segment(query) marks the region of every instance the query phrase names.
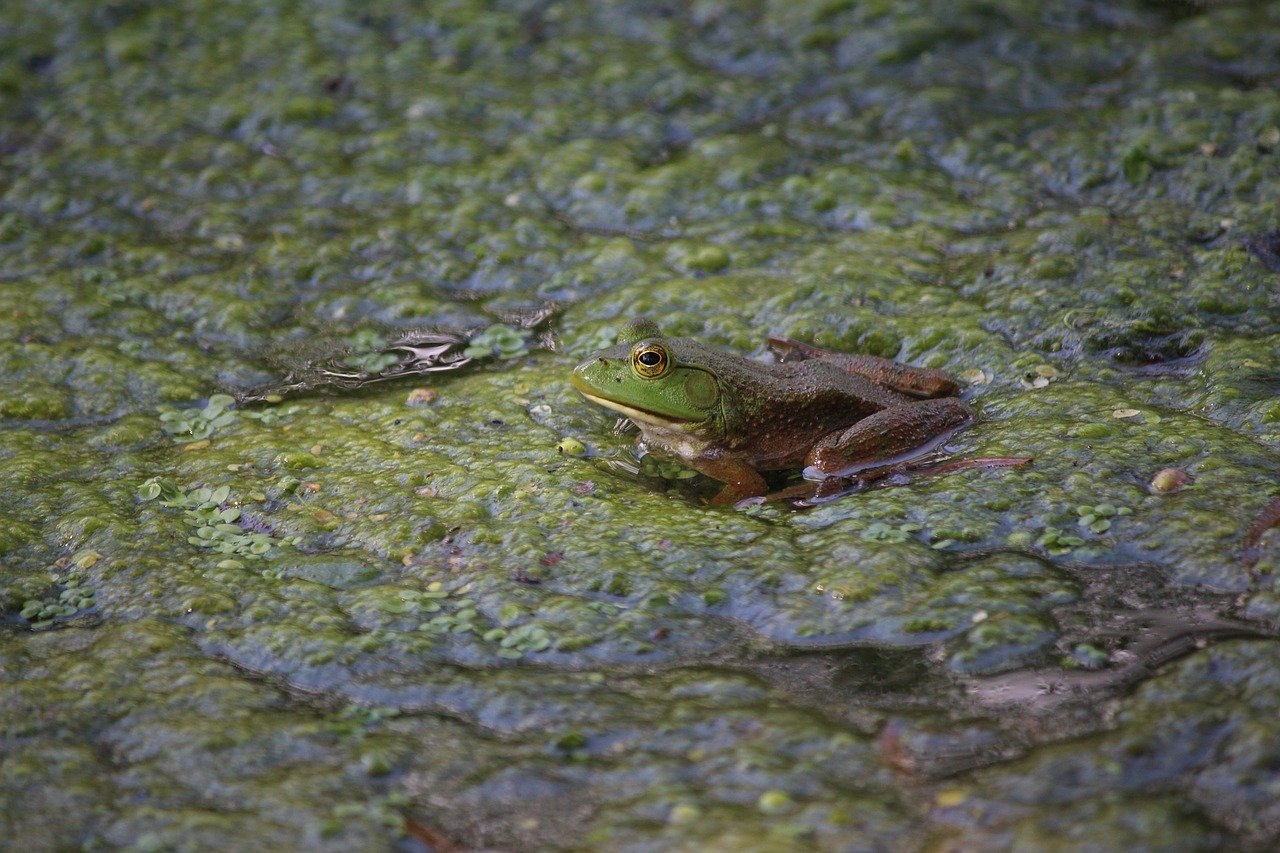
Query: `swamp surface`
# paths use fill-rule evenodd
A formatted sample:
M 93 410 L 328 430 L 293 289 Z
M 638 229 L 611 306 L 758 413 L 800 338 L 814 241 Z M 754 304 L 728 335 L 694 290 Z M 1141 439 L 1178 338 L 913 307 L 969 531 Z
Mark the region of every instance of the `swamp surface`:
M 942 0 L 727 2 L 33 2 L 11 0 L 0 16 L 0 829 L 28 849 L 386 849 L 1153 849 L 1274 849 L 1280 842 L 1280 541 L 1243 553 L 1246 530 L 1280 492 L 1280 272 L 1268 235 L 1280 227 L 1280 4 L 1269 2 Z M 705 343 L 764 358 L 769 333 L 946 369 L 964 378 L 979 421 L 948 445 L 955 458 L 1030 455 L 1023 469 L 967 470 L 856 494 L 809 510 L 705 507 L 715 484 L 631 453 L 632 438 L 568 385 L 570 368 L 640 314 Z M 394 370 L 402 336 L 441 342 L 453 368 L 356 388 L 357 380 L 249 403 L 247 390 Z M 1190 477 L 1179 490 L 1149 486 L 1168 467 Z

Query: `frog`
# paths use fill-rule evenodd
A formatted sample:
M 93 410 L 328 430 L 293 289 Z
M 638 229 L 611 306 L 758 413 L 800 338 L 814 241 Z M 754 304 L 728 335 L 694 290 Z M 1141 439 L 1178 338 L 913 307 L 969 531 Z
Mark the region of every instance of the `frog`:
M 942 370 L 912 366 L 877 356 L 832 351 L 784 337 L 767 338 L 776 360 L 767 362 L 724 351 L 688 337 L 665 337 L 652 319 L 640 317 L 624 325 L 614 346 L 596 351 L 573 370 L 570 383 L 589 401 L 619 413 L 639 426 L 641 448 L 675 460 L 723 484 L 711 505 L 733 505 L 769 496 L 768 472 L 800 470 L 806 481 L 828 482 L 894 467 L 926 455 L 975 419 L 973 410 L 959 397 L 960 383 Z

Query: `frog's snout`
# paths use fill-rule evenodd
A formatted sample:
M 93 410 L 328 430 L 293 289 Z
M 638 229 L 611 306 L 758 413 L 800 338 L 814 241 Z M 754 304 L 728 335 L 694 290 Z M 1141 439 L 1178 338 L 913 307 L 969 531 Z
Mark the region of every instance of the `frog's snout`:
M 571 382 L 579 391 L 598 394 L 600 389 L 604 387 L 609 383 L 623 383 L 623 371 L 619 369 L 619 363 L 615 361 L 602 356 L 598 356 L 579 365 L 574 369 L 571 375 Z
M 600 367 L 600 363 L 606 361 L 602 359 L 594 359 L 583 363 L 574 368 L 571 375 L 571 382 L 579 391 L 588 392 L 592 389 L 592 384 L 588 377 L 589 372 L 594 368 Z

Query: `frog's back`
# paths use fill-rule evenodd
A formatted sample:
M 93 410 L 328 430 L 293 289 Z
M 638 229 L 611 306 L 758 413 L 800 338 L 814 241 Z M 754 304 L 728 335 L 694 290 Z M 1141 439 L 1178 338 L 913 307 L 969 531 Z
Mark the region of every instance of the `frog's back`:
M 729 435 L 725 437 L 727 447 L 750 459 L 752 464 L 764 471 L 792 467 L 801 461 L 812 444 L 830 432 L 848 427 L 877 412 L 905 404 L 909 400 L 896 392 L 822 362 L 813 360 L 782 364 L 771 364 L 728 356 L 714 365 L 727 411 L 731 411 Z
M 908 398 L 862 377 L 850 374 L 824 362 L 810 361 L 774 365 L 743 359 L 743 363 L 718 372 L 722 385 L 748 409 L 755 405 L 776 412 L 795 410 L 818 413 L 829 412 L 834 422 L 850 424 L 850 412 L 856 412 L 855 420 L 884 409 L 902 405 Z

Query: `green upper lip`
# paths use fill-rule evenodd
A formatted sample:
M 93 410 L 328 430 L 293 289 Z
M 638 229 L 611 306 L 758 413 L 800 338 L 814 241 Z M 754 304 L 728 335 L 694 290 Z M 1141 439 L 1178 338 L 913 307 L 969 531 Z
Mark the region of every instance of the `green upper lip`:
M 612 408 L 630 410 L 640 414 L 648 416 L 650 420 L 668 423 L 681 423 L 681 419 L 673 417 L 647 409 L 637 405 L 615 401 L 601 395 L 596 388 L 581 378 L 576 369 L 571 375 L 571 382 L 579 392 L 602 405 Z

